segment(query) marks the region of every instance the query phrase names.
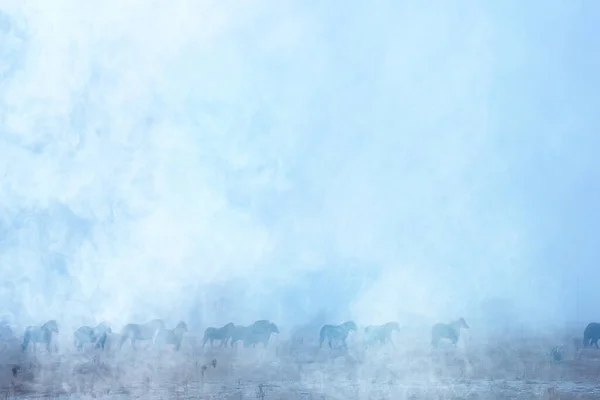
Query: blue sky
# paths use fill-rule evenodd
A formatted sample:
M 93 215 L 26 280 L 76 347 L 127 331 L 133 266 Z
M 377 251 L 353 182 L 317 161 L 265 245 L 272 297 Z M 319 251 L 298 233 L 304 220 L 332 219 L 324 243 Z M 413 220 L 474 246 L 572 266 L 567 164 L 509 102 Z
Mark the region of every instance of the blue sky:
M 476 320 L 483 301 L 498 297 L 514 303 L 521 317 L 553 324 L 596 318 L 599 243 L 597 231 L 599 123 L 600 53 L 596 38 L 600 6 L 593 2 L 396 2 L 157 1 L 106 1 L 99 5 L 65 0 L 56 2 L 6 0 L 0 8 L 0 204 L 0 266 L 5 281 L 0 292 L 5 317 L 23 325 L 57 316 L 68 324 L 90 323 L 104 318 L 117 324 L 162 316 L 174 325 L 182 317 L 199 325 L 272 318 L 285 324 L 302 323 L 323 310 L 334 322 L 354 318 L 361 324 L 383 322 L 411 312 L 436 321 L 463 316 Z

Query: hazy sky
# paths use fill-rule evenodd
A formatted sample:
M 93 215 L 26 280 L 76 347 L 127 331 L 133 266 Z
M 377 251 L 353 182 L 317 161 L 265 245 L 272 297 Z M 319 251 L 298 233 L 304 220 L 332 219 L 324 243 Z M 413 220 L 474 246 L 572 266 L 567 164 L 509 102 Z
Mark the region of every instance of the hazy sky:
M 546 322 L 600 319 L 600 212 L 600 133 L 600 27 L 599 1 L 376 1 L 303 1 L 105 0 L 100 2 L 0 0 L 0 228 L 1 314 L 20 325 L 56 318 L 67 324 L 92 323 L 104 318 L 117 325 L 161 316 L 173 325 L 183 318 L 199 326 L 271 318 L 283 324 L 302 323 L 323 310 L 333 322 L 381 323 L 410 313 L 432 319 L 477 318 L 482 300 L 501 298 L 513 303 L 522 315 Z

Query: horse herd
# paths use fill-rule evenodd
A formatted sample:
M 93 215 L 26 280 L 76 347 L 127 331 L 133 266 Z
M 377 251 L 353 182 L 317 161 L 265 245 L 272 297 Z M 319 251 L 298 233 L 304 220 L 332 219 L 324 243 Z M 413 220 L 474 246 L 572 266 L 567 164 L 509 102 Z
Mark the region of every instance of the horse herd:
M 268 320 L 258 320 L 248 326 L 237 325 L 231 322 L 219 328 L 209 327 L 205 329 L 202 341 L 202 348 L 208 343 L 212 348 L 217 341 L 220 347 L 233 347 L 240 341 L 244 347 L 256 347 L 259 343 L 266 347 L 272 334 L 278 334 L 279 330 L 276 324 Z M 122 330 L 116 335 L 118 348 L 121 349 L 126 342 L 130 341 L 132 349 L 136 350 L 136 341 L 151 341 L 154 346 L 159 347 L 172 344 L 177 352 L 180 348 L 184 334 L 188 332 L 187 325 L 182 320 L 174 329 L 167 329 L 164 322 L 160 319 L 155 319 L 143 324 L 130 323 L 124 326 Z M 104 350 L 107 344 L 109 336 L 113 334 L 111 327 L 108 323 L 102 322 L 95 327 L 83 326 L 77 329 L 73 335 L 74 348 L 78 351 L 82 351 L 85 346 L 92 346 L 98 349 Z M 21 347 L 24 352 L 31 343 L 35 352 L 37 344 L 45 345 L 47 352 L 51 351 L 52 336 L 59 333 L 59 327 L 56 320 L 51 320 L 39 326 L 28 326 L 25 330 Z M 319 332 L 319 348 L 326 342 L 331 349 L 336 344 L 347 349 L 346 339 L 351 331 L 357 332 L 358 328 L 355 322 L 347 321 L 339 325 L 323 325 Z M 389 322 L 382 325 L 369 325 L 364 328 L 364 342 L 367 347 L 377 344 L 383 345 L 388 344 L 394 345 L 391 336 L 393 332 L 399 332 L 400 328 L 398 322 Z M 448 324 L 438 323 L 433 326 L 431 333 L 433 346 L 437 347 L 439 341 L 445 338 L 455 345 L 458 341 L 461 328 L 469 328 L 464 319 L 461 318 Z
M 229 346 L 234 347 L 239 341 L 246 347 L 262 344 L 266 347 L 272 334 L 278 334 L 279 330 L 275 323 L 268 320 L 259 320 L 248 326 L 235 325 L 231 322 L 219 328 L 209 327 L 203 333 L 202 348 L 208 343 L 213 347 L 215 341 L 219 342 L 219 347 Z M 182 320 L 174 329 L 167 329 L 162 319 L 155 319 L 143 324 L 126 324 L 118 335 L 118 348 L 121 349 L 126 342 L 130 340 L 131 346 L 135 351 L 137 341 L 151 341 L 156 346 L 173 345 L 175 350 L 179 351 L 184 334 L 188 332 L 187 325 Z M 112 330 L 108 323 L 102 322 L 95 327 L 83 326 L 75 331 L 73 336 L 75 349 L 81 352 L 86 344 L 104 350 Z M 58 322 L 51 320 L 40 326 L 28 326 L 25 330 L 21 347 L 24 352 L 32 343 L 35 352 L 36 344 L 44 344 L 48 352 L 52 351 L 50 345 L 53 335 L 59 332 Z M 323 325 L 319 332 L 319 349 L 325 341 L 331 349 L 335 343 L 347 348 L 346 340 L 350 331 L 358 331 L 356 323 L 352 321 L 347 321 L 339 325 Z M 455 347 L 459 339 L 461 329 L 470 329 L 463 317 L 449 323 L 435 323 L 431 329 L 431 344 L 435 349 L 441 340 L 449 340 Z M 389 343 L 394 345 L 391 339 L 392 332 L 399 332 L 400 328 L 398 322 L 389 322 L 382 325 L 369 325 L 364 328 L 364 343 L 367 347 L 376 344 L 384 345 Z M 599 349 L 598 342 L 600 338 L 600 323 L 591 323 L 584 329 L 583 347 L 593 346 Z

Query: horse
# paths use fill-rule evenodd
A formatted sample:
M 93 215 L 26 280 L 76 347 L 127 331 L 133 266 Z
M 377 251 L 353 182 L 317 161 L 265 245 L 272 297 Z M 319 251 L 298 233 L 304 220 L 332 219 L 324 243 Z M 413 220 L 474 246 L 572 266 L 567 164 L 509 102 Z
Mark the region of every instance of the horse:
M 50 348 L 50 344 L 52 339 L 52 334 L 54 333 L 58 334 L 59 331 L 57 322 L 54 320 L 50 320 L 40 326 L 29 326 L 25 329 L 24 338 L 22 345 L 22 351 L 25 351 L 27 348 L 29 343 L 32 342 L 34 351 L 35 353 L 37 343 L 44 343 L 48 352 L 51 352 Z
M 393 341 L 391 339 L 391 335 L 393 331 L 399 332 L 399 324 L 396 322 L 389 322 L 382 325 L 375 326 L 371 325 L 366 326 L 364 330 L 365 336 L 365 342 L 367 346 L 372 344 L 377 341 L 382 345 L 389 341 L 395 348 Z
M 96 337 L 96 348 L 100 348 L 104 351 L 108 337 L 112 332 L 111 327 L 105 322 L 100 322 L 94 329 L 94 333 Z
M 158 331 L 154 339 L 155 346 L 156 345 L 171 344 L 175 346 L 175 350 L 179 351 L 184 333 L 189 332 L 186 323 L 182 321 L 173 329 L 168 330 L 164 328 Z
M 469 329 L 469 327 L 464 319 L 462 317 L 457 320 L 450 323 L 449 324 L 439 323 L 434 324 L 432 328 L 431 333 L 432 338 L 431 343 L 434 348 L 438 347 L 439 340 L 444 339 L 449 339 L 455 347 L 459 339 L 460 333 L 461 328 Z
M 235 345 L 238 341 L 242 341 L 246 337 L 249 332 L 250 326 L 245 326 L 235 325 L 231 328 L 230 333 L 230 347 L 234 347 Z
M 598 343 L 599 338 L 600 340 L 600 323 L 596 323 L 592 322 L 587 325 L 584 331 L 583 338 L 583 344 L 584 348 L 593 346 L 594 347 L 599 348 Z
M 231 333 L 235 325 L 231 322 L 220 328 L 209 327 L 205 329 L 202 347 L 204 347 L 206 343 L 210 340 L 210 345 L 212 348 L 214 340 L 220 340 L 220 347 L 226 345 L 231 336 Z
M 108 334 L 112 333 L 110 326 L 105 322 L 101 322 L 94 328 L 87 326 L 83 326 L 77 329 L 74 334 L 74 345 L 78 351 L 82 351 L 85 344 L 90 343 L 94 343 L 96 348 L 100 348 L 104 350 Z
M 278 333 L 277 327 L 268 320 L 259 320 L 248 326 L 240 326 L 234 325 L 231 330 L 230 345 L 232 348 L 239 341 L 244 341 L 244 348 L 251 344 L 255 345 L 258 342 L 266 343 L 264 340 L 266 336 L 266 340 L 267 344 L 271 333 L 273 332 Z
M 332 340 L 337 340 L 342 342 L 343 347 L 347 348 L 346 339 L 348 335 L 349 331 L 357 332 L 357 325 L 352 321 L 347 321 L 340 325 L 325 325 L 321 328 L 320 333 L 319 348 L 321 348 L 324 340 L 327 339 L 330 348 L 332 348 Z
M 276 333 L 280 333 L 278 327 L 273 323 L 269 322 L 265 323 L 253 324 L 250 329 L 246 331 L 246 335 L 243 342 L 244 347 L 247 347 L 251 345 L 254 347 L 261 342 L 266 348 L 270 339 L 271 334 Z
M 15 338 L 15 334 L 10 326 L 6 321 L 2 321 L 1 323 L 0 321 L 0 340 L 2 341 L 11 340 Z
M 155 337 L 159 330 L 165 330 L 165 325 L 163 321 L 159 319 L 155 319 L 145 324 L 128 324 L 122 329 L 121 333 L 121 337 L 120 341 L 119 348 L 122 348 L 123 344 L 129 339 L 131 340 L 132 349 L 136 350 L 135 342 L 139 340 L 151 340 L 154 342 Z

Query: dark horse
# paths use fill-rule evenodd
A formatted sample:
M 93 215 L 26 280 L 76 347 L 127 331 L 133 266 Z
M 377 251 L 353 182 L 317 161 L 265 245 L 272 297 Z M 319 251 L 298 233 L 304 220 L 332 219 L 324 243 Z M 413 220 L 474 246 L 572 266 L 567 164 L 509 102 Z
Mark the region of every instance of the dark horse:
M 378 342 L 382 345 L 389 342 L 395 347 L 391 337 L 393 331 L 399 332 L 399 324 L 393 321 L 385 324 L 376 326 L 372 325 L 366 326 L 364 330 L 365 338 L 365 343 L 368 347 L 376 342 Z
M 244 347 L 252 346 L 256 348 L 256 344 L 261 343 L 266 347 L 267 346 L 272 333 L 279 333 L 277 326 L 273 323 L 267 320 L 259 320 L 248 326 L 240 326 L 234 325 L 230 332 L 231 332 L 230 341 L 230 346 L 234 347 L 236 342 L 242 341 Z
M 592 346 L 599 348 L 598 343 L 599 338 L 600 340 L 600 323 L 596 323 L 592 322 L 587 325 L 584 331 L 583 345 L 585 349 L 586 348 Z
M 322 347 L 323 343 L 327 338 L 330 349 L 332 346 L 332 341 L 334 340 L 341 341 L 343 347 L 347 347 L 346 341 L 349 331 L 357 331 L 357 325 L 352 321 L 347 321 L 340 325 L 325 325 L 321 328 L 320 333 L 319 347 Z
M 234 328 L 234 324 L 230 322 L 220 328 L 210 327 L 206 328 L 204 334 L 202 347 L 204 347 L 209 340 L 211 348 L 215 340 L 220 340 L 220 347 L 226 345 L 231 336 L 232 332 Z
M 432 338 L 431 342 L 433 347 L 437 347 L 439 340 L 444 339 L 448 339 L 456 346 L 459 339 L 460 333 L 460 328 L 470 329 L 466 322 L 463 318 L 459 318 L 459 319 L 455 321 L 448 324 L 440 323 L 436 323 L 432 328 L 432 333 L 431 331 Z
M 83 326 L 77 329 L 74 334 L 74 342 L 75 346 L 78 351 L 82 351 L 85 344 L 90 343 L 95 344 L 95 347 L 104 350 L 108 334 L 112 333 L 110 326 L 105 322 L 101 322 L 94 328 L 87 326 Z
M 271 334 L 279 334 L 280 332 L 277 326 L 273 323 L 269 321 L 264 320 L 255 322 L 248 330 L 247 328 L 246 334 L 243 340 L 243 346 L 247 347 L 251 346 L 256 347 L 257 344 L 262 343 L 265 347 L 267 346 L 271 336 Z

